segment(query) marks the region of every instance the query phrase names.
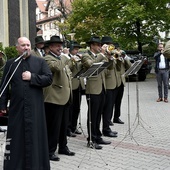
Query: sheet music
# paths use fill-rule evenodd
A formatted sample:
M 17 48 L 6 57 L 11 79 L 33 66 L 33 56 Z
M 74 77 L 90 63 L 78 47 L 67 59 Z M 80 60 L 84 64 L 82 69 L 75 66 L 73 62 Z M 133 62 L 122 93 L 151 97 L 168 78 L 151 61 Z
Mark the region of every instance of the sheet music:
M 100 68 L 94 72 L 93 75 L 94 76 L 96 76 L 105 69 L 109 67 L 109 66 L 113 63 L 105 62 L 100 66 L 102 67 L 98 67 Z
M 141 67 L 145 60 L 146 59 L 142 59 L 142 60 L 135 61 L 132 65 L 123 75 L 123 76 L 134 75 L 132 74 L 137 74 L 137 73 Z
M 108 67 L 111 63 L 107 62 L 103 62 L 105 63 L 101 62 L 99 63 L 94 63 L 86 72 L 81 75 L 81 77 L 89 77 L 96 76 L 102 71 Z
M 97 69 L 102 65 L 100 64 L 101 65 L 96 64 L 94 65 L 92 65 L 86 72 L 81 75 L 81 77 L 89 77 L 93 75 L 93 73 L 95 73 Z
M 81 77 L 82 74 L 85 73 L 86 70 L 83 68 L 75 75 L 74 76 L 73 78 L 77 78 Z

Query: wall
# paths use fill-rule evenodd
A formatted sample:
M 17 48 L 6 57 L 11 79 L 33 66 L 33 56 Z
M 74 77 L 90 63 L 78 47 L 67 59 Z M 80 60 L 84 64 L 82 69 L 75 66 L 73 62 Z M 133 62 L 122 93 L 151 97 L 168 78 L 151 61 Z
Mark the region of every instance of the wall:
M 36 4 L 35 0 L 0 0 L 0 16 L 2 16 L 2 20 L 0 20 L 0 31 L 1 33 L 0 38 L 0 42 L 2 42 L 4 47 L 9 46 L 15 45 L 16 41 L 20 36 L 24 36 L 28 37 L 31 41 L 32 44 L 36 35 L 36 16 L 35 14 Z

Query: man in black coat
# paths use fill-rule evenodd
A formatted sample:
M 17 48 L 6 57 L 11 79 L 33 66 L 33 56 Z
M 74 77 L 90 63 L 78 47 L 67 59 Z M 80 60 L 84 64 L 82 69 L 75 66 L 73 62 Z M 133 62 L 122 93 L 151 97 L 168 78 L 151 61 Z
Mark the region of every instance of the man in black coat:
M 52 74 L 45 60 L 42 58 L 30 55 L 31 45 L 29 39 L 25 37 L 20 37 L 17 42 L 16 47 L 21 58 L 20 57 L 8 60 L 6 64 L 4 69 L 4 73 L 2 78 L 1 89 L 3 89 L 7 85 L 3 94 L 0 99 L 0 108 L 1 112 L 5 113 L 6 112 L 8 100 L 10 100 L 9 110 L 9 114 L 6 143 L 6 149 L 4 159 L 4 170 L 21 170 L 25 169 L 30 170 L 50 170 L 47 135 L 45 114 L 44 107 L 43 91 L 43 87 L 49 86 L 52 82 Z M 8 79 L 11 81 L 7 84 Z

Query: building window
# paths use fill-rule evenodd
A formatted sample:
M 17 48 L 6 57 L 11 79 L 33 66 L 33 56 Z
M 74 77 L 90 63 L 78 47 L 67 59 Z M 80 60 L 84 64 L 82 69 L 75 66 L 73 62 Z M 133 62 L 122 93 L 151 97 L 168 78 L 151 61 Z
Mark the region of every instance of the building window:
M 44 30 L 47 30 L 47 24 L 44 24 Z
M 55 11 L 55 15 L 59 15 L 59 13 L 61 13 L 56 7 Z
M 37 26 L 42 30 L 42 25 Z
M 49 17 L 51 17 L 51 10 L 49 10 Z
M 49 24 L 49 29 L 51 29 L 51 21 Z

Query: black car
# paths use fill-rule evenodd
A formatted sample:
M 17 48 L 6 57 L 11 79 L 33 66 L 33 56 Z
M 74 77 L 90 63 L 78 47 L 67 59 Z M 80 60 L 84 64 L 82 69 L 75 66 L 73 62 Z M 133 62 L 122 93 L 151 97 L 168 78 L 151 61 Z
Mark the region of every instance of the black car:
M 142 59 L 143 58 L 145 59 L 143 64 L 136 75 L 131 75 L 130 77 L 134 77 L 138 76 L 137 77 L 139 81 L 143 81 L 145 80 L 148 73 L 150 73 L 150 72 L 152 68 L 151 62 L 149 62 L 147 56 L 145 56 L 141 55 L 139 51 L 125 51 L 127 55 L 130 59 L 131 63 L 135 63 L 134 62 Z

